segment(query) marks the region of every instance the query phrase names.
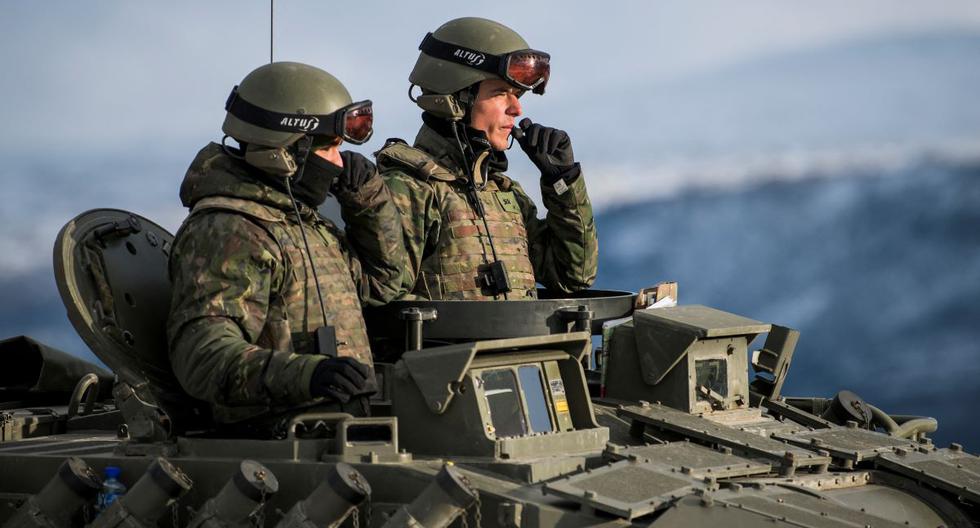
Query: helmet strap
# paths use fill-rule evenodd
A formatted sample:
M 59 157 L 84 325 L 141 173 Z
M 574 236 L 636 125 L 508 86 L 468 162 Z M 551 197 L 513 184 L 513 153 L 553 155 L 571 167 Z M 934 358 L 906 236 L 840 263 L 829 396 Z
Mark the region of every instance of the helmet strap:
M 297 167 L 297 172 L 292 181 L 297 182 L 301 181 L 308 158 L 311 152 L 314 139 L 312 135 L 304 135 L 297 141 L 290 146 L 291 153 L 295 160 Z
M 462 119 L 463 122 L 469 125 L 473 106 L 476 102 L 480 83 L 477 82 L 457 92 L 456 97 L 460 104 L 463 108 L 465 113 Z
M 237 148 L 232 147 L 226 144 L 226 141 L 230 136 L 226 134 L 222 138 L 220 143 L 223 150 L 227 155 L 231 157 L 239 160 L 244 161 L 245 157 L 244 157 L 246 145 L 236 139 L 240 146 Z

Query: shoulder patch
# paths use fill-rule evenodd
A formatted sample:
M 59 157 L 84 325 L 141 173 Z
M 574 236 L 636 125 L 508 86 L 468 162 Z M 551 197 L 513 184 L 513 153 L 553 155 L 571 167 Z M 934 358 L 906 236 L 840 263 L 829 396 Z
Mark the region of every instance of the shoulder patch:
M 192 208 L 190 214 L 194 214 L 206 210 L 218 209 L 232 211 L 247 215 L 262 221 L 269 222 L 283 222 L 285 219 L 285 213 L 280 210 L 251 201 L 232 197 L 214 196 L 199 200 Z
M 424 181 L 431 179 L 443 181 L 453 181 L 457 179 L 456 175 L 436 162 L 428 153 L 410 146 L 403 142 L 391 142 L 375 153 L 379 168 L 382 172 L 391 168 L 407 168 L 411 174 Z
M 520 207 L 513 192 L 511 191 L 499 191 L 494 194 L 498 202 L 503 210 L 508 212 L 520 214 L 521 212 Z

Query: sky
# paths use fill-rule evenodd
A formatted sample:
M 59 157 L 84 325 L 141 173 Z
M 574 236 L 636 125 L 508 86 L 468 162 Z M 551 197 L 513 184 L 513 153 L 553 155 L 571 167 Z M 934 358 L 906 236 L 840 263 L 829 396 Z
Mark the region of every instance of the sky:
M 911 150 L 891 134 L 926 129 L 928 138 L 954 139 L 972 155 L 980 151 L 980 110 L 937 92 L 951 85 L 968 94 L 976 83 L 973 77 L 915 89 L 919 65 L 898 64 L 894 83 L 890 69 L 866 81 L 865 97 L 840 108 L 834 121 L 819 104 L 796 116 L 778 113 L 781 107 L 800 107 L 822 98 L 824 80 L 791 75 L 785 89 L 770 89 L 767 60 L 842 46 L 862 40 L 904 35 L 961 34 L 980 36 L 980 3 L 968 0 L 923 1 L 843 0 L 812 2 L 774 0 L 681 2 L 427 2 L 423 5 L 400 2 L 277 1 L 274 5 L 274 59 L 306 62 L 328 70 L 345 83 L 355 100 L 370 98 L 375 102 L 375 139 L 355 149 L 369 155 L 388 137 L 414 138 L 420 111 L 407 99 L 408 78 L 421 38 L 448 19 L 466 15 L 493 18 L 519 31 L 533 47 L 550 52 L 553 68 L 547 94 L 522 98 L 524 113 L 536 121 L 567 130 L 585 170 L 589 192 L 598 208 L 680 191 L 691 186 L 740 185 L 757 174 L 804 175 L 816 168 L 900 160 Z M 136 1 L 5 1 L 0 26 L 0 177 L 4 182 L 0 218 L 0 273 L 24 273 L 48 263 L 51 240 L 67 219 L 91 207 L 115 207 L 140 212 L 174 231 L 186 212 L 177 200 L 177 189 L 190 160 L 209 141 L 220 140 L 226 95 L 248 72 L 269 60 L 270 3 L 262 1 L 160 2 Z M 515 148 L 509 172 L 535 197 L 534 170 Z M 920 110 L 941 126 L 922 128 L 920 119 L 890 109 L 908 99 L 934 101 Z M 878 91 L 894 88 L 913 84 L 911 95 L 896 94 L 877 103 Z M 826 88 L 845 100 L 853 90 L 847 82 Z M 876 132 L 850 138 L 845 132 L 863 129 L 856 113 Z M 817 145 L 826 137 L 839 138 L 847 145 Z M 974 75 L 954 61 L 954 74 Z M 957 114 L 967 115 L 964 126 L 957 125 Z
M 365 2 L 281 1 L 275 3 L 275 59 L 308 62 L 332 72 L 347 85 L 355 99 L 370 98 L 376 102 L 377 138 L 412 135 L 417 112 L 407 99 L 407 78 L 422 36 L 457 15 L 495 18 L 522 33 L 533 46 L 553 54 L 553 76 L 546 97 L 526 103 L 526 113 L 568 127 L 566 102 L 587 100 L 593 105 L 625 105 L 614 95 L 623 88 L 673 80 L 766 55 L 822 46 L 849 39 L 890 33 L 965 30 L 980 31 L 980 4 L 974 1 L 889 1 L 875 0 L 811 2 L 768 0 L 745 2 L 545 2 L 499 1 L 492 4 L 460 2 Z M 21 153 L 56 150 L 89 157 L 133 149 L 158 150 L 189 148 L 215 137 L 228 91 L 249 71 L 269 59 L 269 2 L 252 1 L 170 2 L 165 4 L 143 1 L 7 1 L 0 22 L 0 60 L 5 72 L 0 78 L 1 150 Z

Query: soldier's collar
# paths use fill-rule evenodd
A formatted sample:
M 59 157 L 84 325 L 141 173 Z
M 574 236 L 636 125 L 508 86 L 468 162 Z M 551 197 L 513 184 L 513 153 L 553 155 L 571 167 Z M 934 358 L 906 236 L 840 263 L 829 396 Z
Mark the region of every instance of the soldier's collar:
M 415 147 L 428 153 L 441 165 L 455 173 L 458 179 L 469 180 L 468 172 L 462 168 L 466 166 L 450 122 L 423 111 L 422 117 L 423 124 L 415 140 Z M 508 167 L 508 161 L 506 155 L 503 151 L 492 151 L 489 163 L 491 178 L 496 173 L 504 173 Z M 464 142 L 464 148 L 471 149 L 470 145 L 462 138 Z

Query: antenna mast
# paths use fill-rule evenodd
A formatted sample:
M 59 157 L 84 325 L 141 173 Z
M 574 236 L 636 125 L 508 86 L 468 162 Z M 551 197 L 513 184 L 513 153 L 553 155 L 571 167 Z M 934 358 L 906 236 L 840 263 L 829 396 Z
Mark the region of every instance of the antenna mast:
M 274 0 L 270 0 L 270 33 L 269 60 L 271 64 L 274 60 L 274 56 L 273 54 L 274 50 L 273 46 L 274 40 Z

